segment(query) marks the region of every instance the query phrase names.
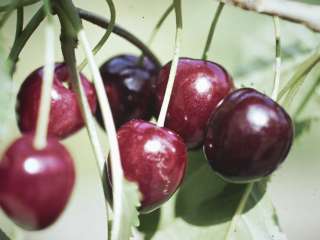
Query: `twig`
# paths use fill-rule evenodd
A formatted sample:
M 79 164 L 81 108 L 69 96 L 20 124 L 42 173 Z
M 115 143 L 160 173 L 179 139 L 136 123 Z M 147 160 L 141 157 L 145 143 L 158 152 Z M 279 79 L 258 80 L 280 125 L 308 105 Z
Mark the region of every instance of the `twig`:
M 299 23 L 304 25 L 314 31 L 320 32 L 320 5 L 310 4 L 286 0 L 218 0 L 241 8 L 247 10 L 256 12 L 267 15 L 278 16 L 283 19 L 293 22 Z

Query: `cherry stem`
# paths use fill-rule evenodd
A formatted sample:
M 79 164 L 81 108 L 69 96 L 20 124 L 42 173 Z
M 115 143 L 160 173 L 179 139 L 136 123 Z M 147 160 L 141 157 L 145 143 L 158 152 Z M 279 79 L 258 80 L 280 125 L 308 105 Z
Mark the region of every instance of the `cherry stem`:
M 167 18 L 173 10 L 174 8 L 174 3 L 170 4 L 166 10 L 160 18 L 154 28 L 152 32 L 148 41 L 147 40 L 147 45 L 150 46 L 153 42 L 162 25 Z
M 54 76 L 54 55 L 55 51 L 54 46 L 54 39 L 55 35 L 52 17 L 50 11 L 49 0 L 44 0 L 46 15 L 47 13 L 47 23 L 45 31 L 46 46 L 45 59 L 44 76 L 41 88 L 41 96 L 37 122 L 34 141 L 34 147 L 37 149 L 41 149 L 45 147 L 47 143 L 47 135 L 51 103 L 51 92 Z
M 17 14 L 16 29 L 15 38 L 14 42 L 18 39 L 21 34 L 23 30 L 24 20 L 24 9 L 23 7 L 19 7 L 18 9 L 17 7 Z
M 109 219 L 107 200 L 109 196 L 107 189 L 104 183 L 106 181 L 103 175 L 104 171 L 104 167 L 105 159 L 101 144 L 98 136 L 96 127 L 88 101 L 87 97 L 84 91 L 82 83 L 76 65 L 75 49 L 77 45 L 77 35 L 68 19 L 67 18 L 65 13 L 58 7 L 56 8 L 61 24 L 62 28 L 61 33 L 61 43 L 63 55 L 69 69 L 71 79 L 76 92 L 79 104 L 81 107 L 82 114 L 84 119 L 87 131 L 95 156 L 96 164 L 100 177 L 104 193 L 105 201 L 105 205 L 106 223 Z M 107 238 L 108 240 L 108 224 L 106 224 Z
M 146 45 L 150 47 L 154 40 L 162 25 L 167 18 L 170 14 L 174 8 L 174 4 L 173 3 L 169 5 L 169 6 L 160 18 L 152 31 L 152 32 L 150 36 L 149 40 L 148 40 Z M 138 62 L 141 64 L 139 65 L 143 65 L 144 54 L 142 53 Z
M 30 21 L 26 26 L 14 43 L 9 54 L 8 60 L 9 64 L 9 71 L 12 75 L 15 69 L 16 64 L 18 60 L 18 58 L 22 50 L 29 39 L 34 32 L 38 27 L 45 17 L 45 13 L 43 8 L 40 8 Z
M 120 152 L 117 137 L 116 130 L 113 119 L 111 109 L 104 87 L 101 75 L 97 66 L 95 62 L 94 57 L 92 52 L 84 30 L 81 30 L 78 34 L 80 42 L 83 48 L 88 59 L 89 66 L 93 75 L 94 84 L 97 92 L 98 99 L 102 113 L 103 122 L 106 127 L 108 136 L 110 149 L 111 167 L 112 178 L 113 194 L 113 203 L 114 215 L 112 233 L 112 239 L 119 239 L 120 234 L 121 230 L 121 217 L 124 213 L 123 212 L 122 204 L 124 191 L 123 187 L 123 183 L 124 177 L 120 157 Z
M 163 101 L 157 123 L 157 126 L 162 127 L 164 126 L 166 115 L 169 105 L 170 99 L 172 92 L 178 64 L 180 51 L 181 38 L 182 28 L 183 26 L 182 21 L 182 17 L 181 0 L 174 0 L 174 4 L 176 17 L 176 30 L 175 47 L 169 75 L 169 77 Z
M 81 107 L 82 112 L 85 122 L 89 137 L 96 157 L 96 161 L 99 171 L 100 176 L 102 177 L 104 170 L 105 159 L 101 145 L 99 139 L 94 121 L 87 98 L 84 92 L 82 84 L 80 80 L 78 69 L 74 69 L 74 66 L 76 66 L 76 59 L 74 51 L 77 46 L 78 39 L 77 38 L 77 32 L 73 27 L 66 14 L 59 6 L 55 7 L 62 26 L 61 41 L 62 50 L 64 58 L 69 68 L 70 73 L 73 85 L 78 94 L 78 100 Z M 104 182 L 104 179 L 101 180 Z
M 274 22 L 274 29 L 275 35 L 274 33 L 275 39 L 275 67 L 274 65 L 275 71 L 274 82 L 273 86 L 272 95 L 272 99 L 276 101 L 278 96 L 279 90 L 280 81 L 281 73 L 281 50 L 280 31 L 280 21 L 278 16 L 274 16 L 273 18 Z
M 152 32 L 148 41 L 147 42 L 147 46 L 151 46 L 154 40 L 162 25 L 167 18 L 170 14 L 174 8 L 174 4 L 173 3 L 169 5 L 169 6 L 160 18 L 154 28 Z M 142 56 L 141 54 L 139 61 L 142 65 L 143 61 L 144 55 L 142 52 Z
M 100 50 L 106 42 L 111 34 L 113 30 L 115 24 L 116 18 L 116 12 L 114 4 L 112 0 L 107 0 L 108 5 L 109 7 L 111 18 L 109 23 L 107 29 L 106 33 L 104 34 L 92 51 L 95 56 Z M 84 59 L 78 68 L 81 71 L 87 64 L 87 59 Z
M 78 37 L 80 43 L 88 60 L 89 67 L 93 76 L 93 81 L 96 91 L 101 111 L 104 124 L 106 127 L 110 150 L 113 195 L 113 226 L 111 234 L 111 239 L 116 240 L 120 238 L 123 223 L 121 217 L 125 215 L 123 205 L 126 200 L 124 196 L 124 176 L 120 159 L 120 153 L 115 126 L 112 115 L 111 109 L 101 76 L 89 43 L 85 32 L 82 26 L 78 11 L 77 10 L 71 1 L 66 1 L 60 0 L 59 2 L 61 7 L 66 13 Z
M 113 33 L 116 34 L 125 39 L 138 48 L 142 51 L 145 56 L 146 56 L 159 67 L 161 66 L 160 62 L 153 52 L 140 40 L 130 32 L 116 24 L 115 24 L 113 29 Z M 104 28 L 108 28 L 108 27 L 110 23 L 107 19 L 90 12 L 82 9 L 78 8 L 78 12 L 80 17 L 85 20 L 90 22 L 100 27 Z
M 253 189 L 255 183 L 253 181 L 252 183 L 248 183 L 245 188 L 245 190 L 241 198 L 238 206 L 230 222 L 224 239 L 227 240 L 231 239 L 232 235 L 234 232 L 240 216 L 241 216 L 245 208 L 251 193 Z
M 212 22 L 210 28 L 207 38 L 206 44 L 204 49 L 203 51 L 202 58 L 203 60 L 207 60 L 208 58 L 208 53 L 210 49 L 212 42 L 212 41 L 217 24 L 223 9 L 225 5 L 225 3 L 220 1 L 216 11 Z
M 65 16 L 70 22 L 75 32 L 78 33 L 82 30 L 82 23 L 76 10 L 76 8 L 73 3 L 72 0 L 56 0 L 56 4 L 54 5 L 58 5 L 59 8 L 64 9 L 62 10 L 66 13 Z

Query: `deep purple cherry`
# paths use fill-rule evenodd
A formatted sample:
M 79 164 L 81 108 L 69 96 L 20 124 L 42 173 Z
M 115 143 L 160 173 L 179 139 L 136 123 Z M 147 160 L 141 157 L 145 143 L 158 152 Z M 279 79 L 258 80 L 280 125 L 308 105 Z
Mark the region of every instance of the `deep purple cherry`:
M 225 69 L 220 65 L 213 62 L 186 58 L 181 58 L 179 61 L 175 81 L 165 122 L 166 127 L 176 132 L 182 137 L 189 148 L 194 148 L 199 146 L 203 143 L 206 125 L 211 114 L 221 100 L 234 88 L 232 79 Z M 156 84 L 156 103 L 158 111 L 160 110 L 164 96 L 168 79 L 171 66 L 171 61 L 161 69 Z
M 139 62 L 140 58 L 132 55 L 119 55 L 110 59 L 101 66 L 100 70 L 104 83 L 105 88 L 110 102 L 112 111 L 116 126 L 118 128 L 124 123 L 132 119 L 140 119 L 149 120 L 154 112 L 154 91 L 153 89 L 155 78 L 158 72 L 158 66 L 146 58 L 143 61 Z M 103 125 L 100 109 L 98 107 L 97 116 L 98 121 L 102 127 Z
M 25 135 L 18 139 L 12 144 L 9 147 L 4 154 L 0 163 L 0 205 L 6 214 L 18 225 L 27 230 L 39 230 L 47 227 L 54 223 L 64 209 L 70 197 L 75 181 L 75 171 L 72 159 L 66 148 L 62 145 L 54 138 L 49 138 L 47 142 L 47 146 L 41 150 L 35 149 L 33 145 L 33 135 Z
M 69 77 L 68 69 L 65 64 L 56 64 L 54 74 L 53 84 L 51 92 L 51 108 L 48 129 L 48 135 L 60 138 L 65 138 L 83 127 L 84 123 L 78 103 L 76 93 L 72 88 L 71 81 Z M 18 124 L 21 132 L 25 133 L 34 132 L 36 127 L 40 103 L 41 87 L 43 80 L 43 66 L 30 74 L 23 83 L 19 91 L 17 98 L 17 105 L 16 109 L 18 120 Z M 91 110 L 95 112 L 97 103 L 96 102 L 96 94 L 93 85 L 82 74 L 80 75 L 84 89 L 88 99 Z
M 170 198 L 180 185 L 183 179 L 185 173 L 187 162 L 187 154 L 186 147 L 182 139 L 175 133 L 165 128 L 158 127 L 151 123 L 140 120 L 132 120 L 121 126 L 117 133 L 118 137 L 121 159 L 125 177 L 130 181 L 136 182 L 142 195 L 141 212 L 149 212 L 159 207 L 164 202 Z
M 270 174 L 284 161 L 289 151 L 292 144 L 294 133 L 293 124 L 290 117 L 283 108 L 267 96 L 253 89 L 247 88 L 243 88 L 235 91 L 226 97 L 221 104 L 213 114 L 209 122 L 204 147 L 205 154 L 213 170 L 227 180 L 238 182 L 247 182 L 257 180 Z

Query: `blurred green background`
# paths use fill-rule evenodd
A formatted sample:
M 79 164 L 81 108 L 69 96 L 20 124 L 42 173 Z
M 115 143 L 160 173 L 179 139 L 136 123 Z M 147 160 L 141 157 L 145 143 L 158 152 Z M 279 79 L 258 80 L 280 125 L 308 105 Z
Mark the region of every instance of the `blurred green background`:
M 319 147 L 320 123 L 314 122 L 308 132 L 296 141 L 288 159 L 274 175 L 270 185 L 269 192 L 278 212 L 282 226 L 289 239 L 294 240 L 306 239 L 311 240 L 319 240 L 320 198 L 320 162 L 318 158 L 320 151 Z M 273 23 L 272 18 L 248 12 L 232 7 L 226 7 L 219 22 L 210 54 L 210 59 L 223 64 L 233 76 L 238 86 L 253 86 L 270 95 L 272 86 L 274 50 Z M 90 144 L 85 129 L 64 141 L 72 153 L 76 162 L 78 179 L 76 187 L 71 201 L 63 215 L 55 225 L 44 231 L 36 233 L 25 233 L 25 239 L 36 240 L 42 240 L 105 239 L 105 225 L 103 213 L 103 197 Z M 184 19 L 183 42 L 181 50 L 182 56 L 197 58 L 201 57 L 209 26 L 217 4 L 211 0 L 194 1 L 190 0 L 183 0 L 183 15 Z M 172 1 L 165 0 L 159 1 L 137 0 L 115 0 L 117 11 L 117 23 L 129 30 L 146 42 L 153 27 L 162 13 Z M 282 81 L 286 81 L 293 72 L 293 67 L 311 53 L 320 41 L 319 36 L 301 26 L 281 21 L 283 53 L 286 57 Z M 25 77 L 32 71 L 43 64 L 45 52 L 43 23 L 22 52 L 15 77 L 15 95 Z M 173 14 L 165 23 L 151 48 L 164 64 L 171 59 L 173 51 L 174 34 L 175 24 Z M 115 54 L 128 52 L 139 54 L 137 49 L 124 40 L 113 35 L 96 57 L 99 64 Z M 108 17 L 109 13 L 105 1 L 95 1 L 77 0 L 76 5 Z M 302 119 L 310 117 L 319 117 L 320 91 L 313 98 L 302 115 Z M 105 31 L 86 22 L 85 27 L 92 46 L 96 43 Z M 301 89 L 289 111 L 292 111 L 320 72 L 316 68 Z M 15 20 L 13 16 L 5 27 L 4 37 L 7 47 L 11 44 L 14 34 Z M 15 122 L 12 122 L 11 129 L 6 139 L 1 139 L 0 152 L 6 147 L 10 141 L 19 135 Z M 61 58 L 59 40 L 59 28 L 57 24 L 56 31 L 56 60 L 60 62 Z M 26 19 L 29 19 L 40 5 L 26 8 Z M 8 224 L 8 220 L 1 213 L 0 218 L 0 224 Z M 82 61 L 83 55 L 79 48 L 78 60 Z M 85 69 L 85 73 L 90 77 L 89 70 Z M 10 113 L 14 115 L 14 109 L 10 109 Z M 99 134 L 105 139 L 101 129 Z

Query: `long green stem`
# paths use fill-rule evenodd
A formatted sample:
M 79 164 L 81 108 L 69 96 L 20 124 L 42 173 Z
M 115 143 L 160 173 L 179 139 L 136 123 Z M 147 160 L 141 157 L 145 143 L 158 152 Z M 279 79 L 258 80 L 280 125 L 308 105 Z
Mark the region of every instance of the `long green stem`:
M 23 7 L 19 7 L 18 9 L 17 7 L 17 13 L 16 30 L 14 43 L 16 41 L 21 34 L 23 30 L 24 20 L 24 9 Z
M 176 33 L 175 44 L 175 48 L 172 61 L 170 70 L 169 77 L 165 93 L 163 102 L 160 111 L 159 117 L 157 122 L 157 126 L 163 127 L 165 122 L 166 115 L 169 105 L 171 94 L 173 89 L 174 83 L 175 78 L 178 65 L 180 51 L 181 39 L 182 28 L 183 26 L 182 21 L 182 17 L 181 0 L 174 0 L 174 4 L 176 16 Z
M 138 48 L 142 51 L 145 56 L 146 56 L 152 61 L 159 67 L 161 66 L 160 62 L 153 52 L 140 40 L 133 34 L 116 24 L 115 25 L 113 29 L 113 33 L 114 33 L 125 39 Z M 83 19 L 103 28 L 107 28 L 109 24 L 108 20 L 102 17 L 88 11 L 81 9 L 78 8 L 78 12 L 80 17 Z
M 272 95 L 272 99 L 276 100 L 278 96 L 280 82 L 281 70 L 281 51 L 280 32 L 280 21 L 278 16 L 274 16 L 276 17 L 273 17 L 274 22 L 275 36 L 275 50 L 276 48 L 275 55 L 275 72 L 273 88 Z
M 103 175 L 104 171 L 104 167 L 105 159 L 103 150 L 98 136 L 96 127 L 88 101 L 82 85 L 76 65 L 75 50 L 77 43 L 77 34 L 74 30 L 71 24 L 67 18 L 65 13 L 58 7 L 56 8 L 62 26 L 61 41 L 62 50 L 64 59 L 68 66 L 73 86 L 77 93 L 78 102 L 81 109 L 82 113 L 85 123 L 88 135 L 95 155 L 96 163 L 99 173 L 105 197 L 106 230 L 107 234 L 107 240 L 109 235 L 108 230 L 108 223 L 109 217 L 107 201 L 109 195 L 105 187 L 104 183 L 106 180 Z
M 215 30 L 220 16 L 225 5 L 225 3 L 223 2 L 219 2 L 219 4 L 214 16 L 207 38 L 206 44 L 204 49 L 203 51 L 202 58 L 203 60 L 207 60 L 208 58 L 208 52 L 210 49 L 210 48 L 212 41 Z
M 169 5 L 169 6 L 160 18 L 156 25 L 155 26 L 152 32 L 148 41 L 147 42 L 147 46 L 150 47 L 154 40 L 162 25 L 169 15 L 173 10 L 174 9 L 174 5 L 173 3 Z M 142 65 L 144 60 L 145 55 L 142 53 L 139 60 L 140 65 Z
M 78 33 L 82 30 L 83 26 L 82 25 L 81 19 L 80 19 L 72 0 L 55 0 L 56 5 L 60 8 L 66 13 L 65 15 L 68 19 L 72 26 L 75 32 Z
M 101 75 L 98 68 L 96 64 L 88 41 L 85 33 L 82 29 L 78 34 L 79 40 L 83 48 L 88 59 L 89 64 L 93 77 L 94 83 L 96 90 L 100 107 L 102 111 L 102 117 L 107 130 L 108 137 L 109 141 L 110 148 L 111 166 L 112 179 L 113 193 L 113 205 L 114 215 L 112 233 L 112 240 L 118 240 L 121 233 L 121 217 L 124 213 L 123 214 L 122 202 L 124 191 L 123 186 L 123 182 L 124 176 L 121 164 L 120 157 L 120 152 L 117 137 L 116 131 L 113 119 L 111 109 L 104 87 Z
M 15 42 L 9 54 L 8 60 L 12 63 L 8 64 L 10 65 L 10 69 L 9 70 L 11 74 L 13 74 L 18 58 L 22 50 L 29 39 L 34 32 L 38 27 L 45 17 L 45 14 L 43 8 L 40 8 L 37 12 L 32 18 L 20 35 L 18 39 Z
M 109 23 L 107 29 L 106 33 L 105 33 L 97 44 L 93 49 L 92 51 L 95 56 L 98 52 L 103 46 L 108 39 L 112 32 L 115 24 L 116 18 L 116 12 L 114 4 L 112 0 L 107 0 L 108 5 L 109 7 L 111 18 Z M 78 68 L 81 70 L 86 66 L 88 60 L 84 59 Z
M 51 14 L 49 0 L 44 0 L 45 11 L 47 16 L 47 23 L 45 31 L 46 46 L 44 74 L 44 76 L 41 88 L 41 94 L 40 105 L 38 114 L 37 125 L 35 133 L 34 144 L 35 148 L 40 149 L 44 148 L 47 144 L 47 135 L 49 120 L 50 111 L 51 103 L 51 92 L 54 76 L 54 55 L 55 51 L 54 46 L 54 39 L 55 35 L 53 22 Z
M 245 208 L 252 190 L 255 183 L 254 182 L 252 183 L 248 183 L 245 190 L 243 195 L 237 208 L 234 215 L 229 224 L 224 240 L 230 240 L 235 230 L 236 226 L 236 225 L 238 222 L 239 217 L 241 216 Z
M 59 6 L 66 12 L 75 32 L 76 32 L 80 43 L 88 60 L 90 70 L 93 76 L 93 80 L 102 114 L 104 125 L 106 126 L 110 149 L 111 168 L 112 178 L 113 202 L 113 226 L 111 234 L 111 240 L 119 240 L 121 235 L 122 227 L 123 223 L 122 218 L 125 214 L 124 204 L 126 204 L 127 199 L 125 199 L 124 184 L 125 180 L 120 159 L 120 154 L 115 125 L 113 119 L 110 105 L 99 70 L 94 58 L 89 42 L 81 24 L 81 20 L 77 10 L 71 1 L 69 5 L 65 5 L 63 0 L 59 0 Z
M 153 42 L 162 25 L 167 18 L 173 10 L 174 9 L 174 5 L 173 3 L 169 5 L 169 6 L 160 18 L 156 25 L 155 26 L 152 32 L 148 41 L 147 40 L 147 45 L 150 46 Z
M 51 91 L 53 82 L 54 68 L 54 37 L 55 37 L 53 24 L 49 19 L 45 30 L 46 36 L 46 48 L 44 74 L 41 90 L 41 97 L 39 110 L 38 114 L 37 125 L 35 135 L 34 144 L 37 149 L 41 149 L 45 147 L 47 143 L 47 132 L 49 120 L 51 101 Z

